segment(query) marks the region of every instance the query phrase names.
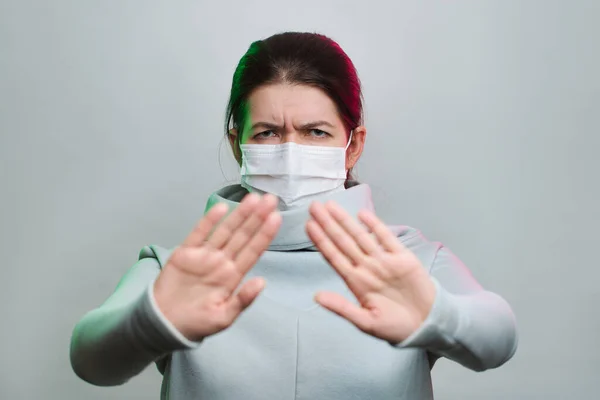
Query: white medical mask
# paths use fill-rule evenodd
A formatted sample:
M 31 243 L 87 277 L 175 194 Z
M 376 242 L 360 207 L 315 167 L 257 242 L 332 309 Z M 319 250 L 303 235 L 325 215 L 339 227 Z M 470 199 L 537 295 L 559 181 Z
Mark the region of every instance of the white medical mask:
M 291 142 L 273 145 L 265 144 L 241 144 L 240 148 L 242 153 L 241 182 L 242 186 L 251 191 L 270 193 L 278 197 L 283 205 L 283 210 L 306 204 L 318 196 L 343 190 L 347 174 L 345 167 L 346 159 L 346 151 L 351 141 L 352 133 L 346 147 L 302 145 Z

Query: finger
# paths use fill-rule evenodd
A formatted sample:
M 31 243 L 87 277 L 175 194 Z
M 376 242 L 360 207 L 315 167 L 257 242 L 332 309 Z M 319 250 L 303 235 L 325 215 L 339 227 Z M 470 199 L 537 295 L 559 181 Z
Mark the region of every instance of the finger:
M 234 264 L 226 258 L 225 254 L 221 251 L 212 249 L 206 246 L 194 246 L 192 247 L 181 247 L 174 250 L 169 259 L 167 264 L 171 264 L 181 271 L 191 275 L 197 278 L 202 278 L 204 283 L 218 286 L 222 286 L 229 283 L 231 276 L 240 276 L 236 268 L 232 265 L 227 264 Z M 233 289 L 239 284 L 239 280 L 234 285 Z M 186 276 L 185 279 L 190 279 L 190 276 Z
M 359 220 L 366 225 L 369 230 L 374 233 L 375 236 L 383 248 L 388 251 L 397 253 L 403 251 L 404 249 L 397 237 L 393 233 L 375 214 L 368 210 L 364 210 L 358 213 Z
M 252 268 L 258 259 L 268 247 L 275 236 L 281 224 L 281 215 L 277 212 L 271 212 L 264 222 L 250 240 L 237 254 L 234 260 L 241 273 L 244 274 Z
M 274 211 L 279 201 L 273 196 L 267 195 L 262 198 L 260 203 L 256 206 L 255 210 L 233 234 L 223 248 L 223 251 L 232 258 L 245 246 L 258 230 L 270 213 Z
M 229 314 L 231 320 L 233 320 L 250 305 L 251 305 L 265 287 L 265 282 L 263 278 L 252 278 L 242 285 L 237 293 L 232 295 L 228 300 L 227 309 L 227 314 Z
M 325 206 L 332 216 L 340 225 L 354 240 L 365 253 L 372 255 L 381 251 L 381 248 L 377 242 L 370 233 L 340 206 L 336 203 L 332 201 L 328 201 Z
M 237 208 L 219 225 L 210 237 L 207 242 L 212 247 L 219 249 L 225 244 L 240 225 L 250 216 L 261 199 L 260 196 L 254 193 L 250 193 L 244 197 L 244 198 Z
M 182 245 L 183 247 L 196 246 L 202 245 L 212 230 L 228 211 L 228 205 L 221 203 L 213 206 L 197 224 L 184 241 Z
M 360 329 L 365 332 L 369 332 L 372 330 L 373 318 L 369 311 L 351 302 L 339 294 L 331 292 L 320 292 L 315 297 L 315 301 L 325 308 L 351 322 Z
M 349 280 L 351 275 L 355 268 L 347 257 L 343 254 L 340 251 L 334 244 L 326 234 L 320 225 L 314 220 L 309 220 L 306 225 L 306 230 L 309 237 L 319 250 L 323 256 L 328 262 L 346 282 Z
M 354 239 L 354 238 L 349 235 L 332 216 L 327 208 L 322 204 L 314 201 L 309 210 L 312 217 L 317 222 L 333 244 L 340 250 L 356 265 L 361 264 L 365 255 Z

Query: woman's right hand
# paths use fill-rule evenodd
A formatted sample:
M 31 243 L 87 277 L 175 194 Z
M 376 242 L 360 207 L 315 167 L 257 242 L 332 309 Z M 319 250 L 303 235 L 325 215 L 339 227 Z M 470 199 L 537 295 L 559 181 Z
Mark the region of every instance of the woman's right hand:
M 176 249 L 154 283 L 154 294 L 158 307 L 168 320 L 189 340 L 196 341 L 221 331 L 230 326 L 243 310 L 247 308 L 264 288 L 265 283 L 263 278 L 254 278 L 247 281 L 236 291 L 243 278 L 270 244 L 277 232 L 281 223 L 281 217 L 276 210 L 278 199 L 271 195 L 260 196 L 252 193 L 247 195 L 236 209 L 219 224 L 228 209 L 226 204 L 220 203 L 212 207 L 185 240 L 181 246 Z

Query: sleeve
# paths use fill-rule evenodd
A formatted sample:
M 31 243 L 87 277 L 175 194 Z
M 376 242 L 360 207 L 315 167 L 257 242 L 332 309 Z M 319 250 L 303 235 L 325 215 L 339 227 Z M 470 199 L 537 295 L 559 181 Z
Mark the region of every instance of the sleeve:
M 124 275 L 113 294 L 99 307 L 89 312 L 76 324 L 71 338 L 70 357 L 72 368 L 79 377 L 89 383 L 99 386 L 114 386 L 122 384 L 140 373 L 150 364 L 174 351 L 196 347 L 199 343 L 189 341 L 166 319 L 157 306 L 153 294 L 154 282 L 160 271 L 160 265 L 156 258 L 142 258 Z
M 425 348 L 433 358 L 444 357 L 454 361 L 474 371 L 482 371 L 501 366 L 514 355 L 518 343 L 515 318 L 510 306 L 502 297 L 481 287 L 461 261 L 446 248 L 442 246 L 437 252 L 431 268 L 430 273 L 436 287 L 436 296 L 430 313 L 422 325 L 408 338 L 395 346 L 401 348 L 416 347 Z

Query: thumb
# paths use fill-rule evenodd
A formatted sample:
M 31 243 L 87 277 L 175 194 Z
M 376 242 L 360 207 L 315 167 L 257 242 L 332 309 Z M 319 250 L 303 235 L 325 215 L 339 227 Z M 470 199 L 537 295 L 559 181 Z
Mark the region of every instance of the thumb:
M 233 320 L 234 319 L 249 306 L 252 304 L 252 303 L 264 288 L 266 284 L 263 278 L 257 277 L 259 278 L 253 278 L 244 283 L 240 288 L 237 293 L 233 295 L 229 300 L 228 311 Z
M 315 301 L 323 307 L 354 324 L 358 328 L 367 333 L 372 333 L 372 319 L 370 316 L 368 311 L 361 307 L 354 304 L 340 294 L 331 292 L 320 292 L 315 295 Z

